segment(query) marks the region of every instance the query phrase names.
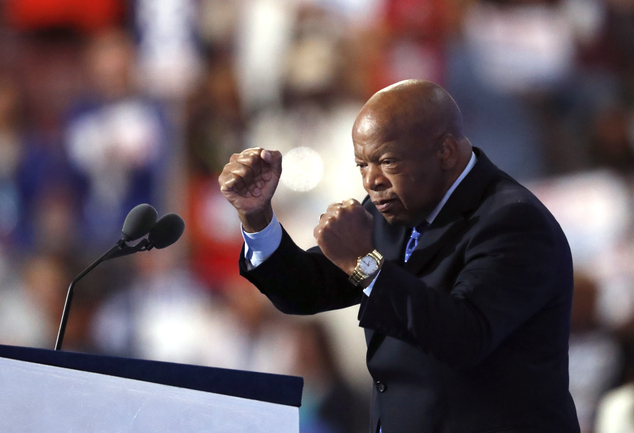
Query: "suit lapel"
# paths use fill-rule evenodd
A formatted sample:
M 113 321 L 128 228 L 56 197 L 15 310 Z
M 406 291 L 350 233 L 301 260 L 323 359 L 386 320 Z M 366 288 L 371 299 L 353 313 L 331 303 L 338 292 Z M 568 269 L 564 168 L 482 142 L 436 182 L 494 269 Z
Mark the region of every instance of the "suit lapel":
M 431 260 L 435 254 L 445 243 L 445 239 L 448 239 L 466 226 L 466 219 L 460 218 L 453 222 L 443 226 L 437 227 L 433 223 L 421 237 L 417 246 L 407 263 L 404 264 L 404 268 L 410 272 L 415 273 Z
M 491 180 L 497 169 L 484 154 L 480 149 L 474 148 L 478 161 L 471 171 L 458 186 L 431 225 L 421 237 L 417 247 L 408 261 L 404 268 L 415 274 L 427 264 L 447 241 L 460 232 L 466 229 L 469 216 L 479 205 L 487 185 Z
M 409 237 L 410 230 L 406 227 L 390 225 L 375 209 L 375 229 L 373 242 L 375 246 L 381 253 L 386 261 L 398 262 L 402 262 L 404 254 L 405 245 Z

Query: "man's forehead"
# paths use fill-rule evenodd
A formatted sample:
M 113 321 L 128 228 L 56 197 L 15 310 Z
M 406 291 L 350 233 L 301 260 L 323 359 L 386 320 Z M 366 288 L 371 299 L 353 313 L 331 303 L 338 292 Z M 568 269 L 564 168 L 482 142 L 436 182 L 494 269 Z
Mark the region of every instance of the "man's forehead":
M 355 122 L 352 134 L 353 141 L 388 141 L 396 139 L 400 128 L 396 120 L 393 115 L 389 115 L 383 111 L 371 110 L 364 110 L 359 115 Z
M 395 155 L 401 154 L 404 150 L 403 145 L 396 141 L 365 141 L 363 142 L 354 142 L 354 153 L 355 157 L 364 159 L 366 158 L 371 159 L 375 159 L 381 156 L 389 153 Z

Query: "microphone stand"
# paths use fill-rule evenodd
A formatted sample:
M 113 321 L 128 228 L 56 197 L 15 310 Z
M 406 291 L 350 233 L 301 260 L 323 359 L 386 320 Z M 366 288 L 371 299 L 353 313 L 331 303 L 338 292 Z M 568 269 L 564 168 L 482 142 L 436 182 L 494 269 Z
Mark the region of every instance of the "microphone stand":
M 88 267 L 76 277 L 72 281 L 68 289 L 60 325 L 56 341 L 55 348 L 56 351 L 61 350 L 73 296 L 73 291 L 76 283 L 102 262 L 109 259 L 123 256 L 135 253 L 139 251 L 146 251 L 152 249 L 153 245 L 146 239 L 144 239 L 135 246 L 128 246 L 122 238 L 121 240 Z

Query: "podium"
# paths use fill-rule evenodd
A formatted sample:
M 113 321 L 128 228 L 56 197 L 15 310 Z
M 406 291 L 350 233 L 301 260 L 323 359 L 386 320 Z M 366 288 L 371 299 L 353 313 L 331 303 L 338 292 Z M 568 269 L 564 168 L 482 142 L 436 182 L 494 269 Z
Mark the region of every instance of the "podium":
M 180 364 L 0 345 L 0 432 L 41 433 L 97 432 L 138 433 L 186 432 L 191 433 L 297 433 L 299 429 L 299 409 L 303 384 L 303 378 Z

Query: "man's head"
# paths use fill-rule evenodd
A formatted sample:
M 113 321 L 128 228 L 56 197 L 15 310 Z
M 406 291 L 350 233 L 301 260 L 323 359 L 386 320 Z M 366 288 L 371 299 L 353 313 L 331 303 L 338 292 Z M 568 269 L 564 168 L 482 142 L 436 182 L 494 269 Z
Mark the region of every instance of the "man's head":
M 363 178 L 363 184 L 372 201 L 390 224 L 410 226 L 419 225 L 436 206 L 467 165 L 471 155 L 471 145 L 462 132 L 462 118 L 456 103 L 446 91 L 436 84 L 427 81 L 407 80 L 388 87 L 378 92 L 365 103 L 354 124 L 352 135 L 356 160 Z

